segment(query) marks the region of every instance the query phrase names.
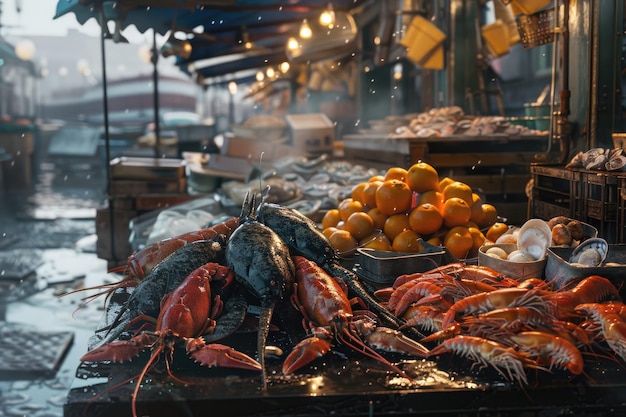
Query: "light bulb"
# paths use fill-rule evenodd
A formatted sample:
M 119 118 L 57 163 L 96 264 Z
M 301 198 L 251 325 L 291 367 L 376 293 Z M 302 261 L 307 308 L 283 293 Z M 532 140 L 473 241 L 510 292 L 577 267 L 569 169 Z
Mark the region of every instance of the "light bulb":
M 335 23 L 335 13 L 333 9 L 332 4 L 329 3 L 326 9 L 321 14 L 319 18 L 319 23 L 323 26 L 327 26 L 327 27 L 332 29 Z
M 312 31 L 306 19 L 304 19 L 301 26 L 300 27 L 299 36 L 303 39 L 310 39 L 312 36 Z

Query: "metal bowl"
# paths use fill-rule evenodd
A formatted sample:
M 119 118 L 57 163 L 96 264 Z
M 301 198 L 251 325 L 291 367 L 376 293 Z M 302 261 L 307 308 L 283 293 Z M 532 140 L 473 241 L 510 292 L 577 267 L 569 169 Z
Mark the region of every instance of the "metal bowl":
M 521 281 L 530 278 L 543 278 L 545 273 L 545 268 L 547 261 L 547 256 L 539 260 L 530 262 L 516 262 L 504 259 L 495 258 L 486 254 L 486 251 L 494 247 L 498 247 L 502 249 L 508 254 L 517 249 L 517 245 L 509 243 L 507 244 L 499 244 L 483 245 L 478 252 L 478 265 L 488 267 L 504 275 Z

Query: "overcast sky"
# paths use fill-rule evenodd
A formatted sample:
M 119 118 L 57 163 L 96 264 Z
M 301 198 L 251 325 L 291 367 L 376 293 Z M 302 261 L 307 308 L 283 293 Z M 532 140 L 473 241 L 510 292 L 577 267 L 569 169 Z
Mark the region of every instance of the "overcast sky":
M 2 34 L 11 37 L 15 37 L 32 35 L 41 36 L 49 35 L 54 36 L 64 36 L 68 29 L 76 29 L 84 33 L 95 36 L 99 35 L 100 29 L 95 19 L 91 19 L 84 25 L 80 25 L 73 14 L 67 14 L 57 19 L 53 19 L 56 12 L 56 7 L 59 0 L 0 0 L 2 5 L 2 14 L 0 22 L 3 25 Z M 132 27 L 130 27 L 124 30 L 124 35 L 133 43 L 142 43 L 146 35 L 142 35 Z M 21 12 L 17 14 L 16 5 L 21 2 Z

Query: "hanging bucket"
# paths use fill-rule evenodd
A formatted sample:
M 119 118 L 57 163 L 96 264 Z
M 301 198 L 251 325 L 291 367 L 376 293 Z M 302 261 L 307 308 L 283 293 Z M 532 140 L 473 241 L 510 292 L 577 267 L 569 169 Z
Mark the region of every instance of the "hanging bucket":
M 534 13 L 542 9 L 550 4 L 551 0 L 510 0 L 510 4 L 514 15 L 523 14 L 529 15 Z M 506 0 L 505 3 L 509 3 Z
M 419 65 L 429 58 L 431 54 L 435 52 L 436 48 L 445 41 L 446 35 L 438 27 L 431 22 L 420 16 L 415 16 L 412 20 L 407 30 L 405 36 L 398 42 L 407 48 L 407 58 Z
M 507 26 L 500 20 L 496 20 L 496 21 L 481 28 L 481 32 L 489 53 L 495 57 L 499 57 L 508 53 L 510 49 L 509 36 Z

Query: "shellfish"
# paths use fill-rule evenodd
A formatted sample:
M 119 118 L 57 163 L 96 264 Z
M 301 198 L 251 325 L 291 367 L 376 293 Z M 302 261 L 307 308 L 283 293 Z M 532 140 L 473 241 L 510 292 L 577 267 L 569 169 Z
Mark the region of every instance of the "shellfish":
M 522 225 L 519 232 L 517 244 L 519 250 L 530 255 L 536 260 L 543 259 L 546 254 L 547 249 L 550 245 L 552 241 L 552 236 L 551 229 L 545 221 L 540 219 L 531 219 Z
M 607 241 L 601 238 L 592 238 L 586 240 L 575 248 L 568 262 L 586 266 L 598 266 L 604 263 L 605 260 L 608 253 L 608 245 Z

